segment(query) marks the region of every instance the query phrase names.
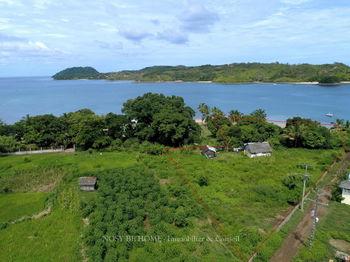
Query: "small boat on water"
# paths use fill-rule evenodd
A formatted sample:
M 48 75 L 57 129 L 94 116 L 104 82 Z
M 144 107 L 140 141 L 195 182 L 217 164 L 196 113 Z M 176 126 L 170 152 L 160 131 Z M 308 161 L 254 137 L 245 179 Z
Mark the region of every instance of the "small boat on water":
M 324 114 L 328 117 L 333 117 L 333 114 L 332 113 L 331 113 Z

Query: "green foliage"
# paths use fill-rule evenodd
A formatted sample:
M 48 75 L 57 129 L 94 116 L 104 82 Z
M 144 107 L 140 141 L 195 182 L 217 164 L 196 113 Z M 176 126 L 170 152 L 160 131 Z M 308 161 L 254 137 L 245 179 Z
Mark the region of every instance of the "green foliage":
M 183 98 L 174 96 L 169 97 L 159 94 L 146 93 L 142 96 L 132 99 L 131 99 L 124 103 L 124 107 L 122 110 L 129 118 L 137 120 L 137 123 L 134 129 L 134 133 L 136 137 L 143 141 L 156 142 L 166 145 L 173 146 L 177 146 L 195 141 L 199 135 L 200 129 L 193 119 L 195 112 L 190 107 L 185 106 Z
M 287 119 L 287 123 L 286 127 L 284 131 L 284 138 L 282 141 L 283 144 L 289 147 L 300 147 L 317 149 L 318 148 L 332 148 L 332 135 L 329 129 L 318 124 L 319 123 L 310 119 L 306 119 L 299 117 L 295 117 L 293 118 Z
M 106 135 L 103 130 L 105 126 L 103 120 L 98 116 L 94 114 L 91 110 L 87 109 L 83 109 L 78 111 L 66 114 L 63 117 L 68 125 L 68 135 L 71 139 L 71 143 L 77 144 L 75 145 L 85 150 L 89 148 L 98 148 L 102 145 L 106 145 L 107 138 L 102 138 Z M 94 142 L 100 139 L 100 142 L 96 143 Z
M 95 174 L 99 179 L 98 197 L 84 205 L 83 216 L 88 216 L 90 224 L 85 233 L 84 239 L 89 251 L 89 256 L 94 261 L 106 260 L 121 261 L 129 259 L 129 251 L 144 247 L 147 242 L 139 241 L 128 241 L 124 239 L 128 236 L 166 236 L 168 227 L 173 229 L 174 227 L 183 228 L 190 226 L 189 217 L 192 215 L 189 209 L 189 205 L 196 206 L 192 201 L 188 201 L 184 191 L 177 195 L 176 206 L 169 201 L 168 194 L 165 188 L 161 188 L 159 184 L 155 179 L 152 173 L 142 166 L 123 169 L 117 169 L 106 172 Z M 125 241 L 115 241 L 107 236 L 121 236 Z M 167 258 L 175 258 L 178 252 L 172 253 L 166 253 Z M 145 248 L 140 254 L 148 256 L 150 252 Z M 133 252 L 132 255 L 139 258 L 137 252 Z M 110 254 L 114 254 L 112 258 Z
M 319 83 L 324 84 L 330 84 L 339 83 L 341 81 L 340 77 L 339 77 L 335 75 L 323 75 L 318 79 Z
M 0 136 L 0 153 L 5 153 L 10 152 L 17 151 L 20 146 L 19 142 L 16 141 L 13 137 L 5 136 Z
M 336 187 L 332 189 L 332 193 L 331 196 L 332 194 L 331 200 L 338 202 L 341 202 L 343 200 L 342 193 L 342 189 L 338 187 Z
M 91 67 L 71 67 L 73 68 L 68 68 L 61 71 L 55 74 L 55 75 L 51 77 L 56 80 L 60 80 L 79 79 L 103 79 L 105 78 L 104 74 L 100 74 L 97 70 Z
M 292 174 L 285 177 L 282 182 L 285 187 L 289 190 L 288 193 L 289 194 L 286 194 L 287 199 L 286 199 L 288 203 L 294 204 L 298 203 L 301 197 L 302 191 L 302 176 L 298 174 Z
M 164 153 L 164 149 L 163 146 L 145 141 L 141 145 L 141 152 L 146 153 L 152 155 L 160 155 Z
M 208 186 L 209 182 L 209 180 L 207 176 L 200 176 L 198 180 L 198 184 L 202 187 L 203 186 Z
M 348 72 L 349 68 L 347 65 L 339 63 L 318 65 L 304 64 L 295 65 L 275 63 L 235 63 L 223 65 L 208 65 L 191 67 L 181 66 L 155 66 L 133 71 L 123 71 L 106 74 L 107 79 L 114 80 L 126 80 L 149 81 L 174 81 L 178 80 L 187 81 L 210 81 L 227 83 L 238 82 L 284 82 L 325 81 L 323 77 L 332 77 L 331 80 L 334 81 L 334 77 L 342 81 L 349 81 L 350 79 Z

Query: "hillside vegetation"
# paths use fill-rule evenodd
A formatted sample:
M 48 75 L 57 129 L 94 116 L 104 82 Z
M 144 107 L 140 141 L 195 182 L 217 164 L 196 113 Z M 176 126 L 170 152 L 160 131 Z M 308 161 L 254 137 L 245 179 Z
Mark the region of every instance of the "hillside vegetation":
M 95 69 L 91 67 L 71 67 L 73 68 L 68 68 L 61 71 L 52 76 L 53 79 L 58 80 L 66 80 L 85 79 L 102 79 L 106 77 L 102 74 L 101 74 Z
M 54 76 L 54 79 L 77 79 L 82 78 L 97 79 L 120 80 L 149 81 L 210 81 L 224 83 L 257 82 L 305 82 L 314 81 L 327 84 L 336 83 L 340 81 L 350 81 L 350 67 L 344 64 L 340 63 L 316 65 L 306 64 L 299 64 L 295 65 L 275 63 L 232 63 L 234 64 L 216 65 L 188 66 L 157 66 L 147 67 L 140 70 L 127 70 L 102 74 L 98 74 L 94 71 L 89 75 L 77 73 L 74 69 L 67 69 Z

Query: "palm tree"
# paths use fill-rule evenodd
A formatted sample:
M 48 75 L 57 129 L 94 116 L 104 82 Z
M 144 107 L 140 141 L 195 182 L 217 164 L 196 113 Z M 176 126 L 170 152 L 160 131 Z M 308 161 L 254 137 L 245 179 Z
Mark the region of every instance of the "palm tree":
M 237 110 L 232 110 L 229 112 L 229 116 L 233 122 L 234 123 L 236 123 L 236 121 L 242 118 L 243 115 L 244 114 Z
M 210 112 L 211 110 L 209 106 L 204 103 L 201 103 L 198 107 L 198 109 L 201 113 L 202 114 L 202 118 L 201 118 L 203 122 L 207 122 L 208 118 L 209 118 Z
M 285 130 L 285 137 L 286 137 L 291 141 L 293 141 L 294 147 L 296 147 L 301 146 L 303 138 L 304 138 L 307 132 L 307 128 L 305 125 L 293 124 L 289 126 Z

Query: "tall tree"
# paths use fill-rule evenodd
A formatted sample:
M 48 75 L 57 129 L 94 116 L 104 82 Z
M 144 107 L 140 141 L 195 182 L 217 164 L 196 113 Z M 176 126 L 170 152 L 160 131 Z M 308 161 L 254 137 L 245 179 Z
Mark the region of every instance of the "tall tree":
M 209 106 L 207 104 L 203 103 L 201 103 L 198 107 L 198 109 L 201 113 L 202 114 L 202 118 L 201 118 L 203 122 L 207 122 L 208 119 L 210 115 L 210 110 L 211 110 Z
M 152 142 L 158 142 L 167 145 L 176 146 L 194 142 L 200 134 L 200 128 L 193 119 L 195 113 L 193 109 L 185 105 L 183 98 L 175 96 L 165 96 L 162 94 L 147 93 L 142 96 L 126 101 L 122 110 L 130 120 L 134 120 L 137 123 L 134 128 L 134 135 L 141 140 L 146 140 Z

